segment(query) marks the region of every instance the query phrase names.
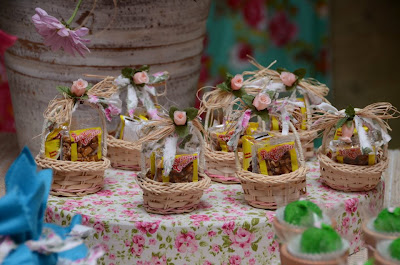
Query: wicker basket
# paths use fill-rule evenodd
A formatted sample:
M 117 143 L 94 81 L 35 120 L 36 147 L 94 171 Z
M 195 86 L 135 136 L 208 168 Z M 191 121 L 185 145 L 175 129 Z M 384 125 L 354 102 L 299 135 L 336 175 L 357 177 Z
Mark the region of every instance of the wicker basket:
M 273 222 L 273 226 L 275 231 L 276 236 L 277 236 L 281 243 L 286 242 L 290 239 L 297 235 L 299 235 L 303 233 L 307 228 L 301 227 L 297 227 L 289 225 L 279 222 L 279 220 L 275 217 Z M 336 221 L 332 218 L 331 220 L 333 229 L 336 229 L 336 225 L 337 225 Z
M 394 240 L 399 236 L 393 235 L 389 235 L 384 233 L 380 233 L 372 230 L 367 227 L 368 221 L 369 220 L 367 220 L 363 222 L 363 226 L 362 227 L 364 234 L 364 240 L 367 245 L 368 245 L 368 257 L 370 258 L 374 256 L 374 252 L 378 243 L 379 242 L 383 240 Z
M 111 165 L 113 168 L 120 169 L 138 171 L 140 170 L 141 152 L 141 143 L 137 142 L 130 142 L 118 139 L 108 134 L 108 157 L 111 161 Z
M 200 140 L 201 150 L 200 148 L 199 163 L 199 181 L 195 182 L 181 183 L 164 183 L 152 180 L 146 177 L 145 172 L 138 173 L 137 180 L 139 185 L 143 191 L 143 206 L 147 212 L 159 214 L 178 214 L 191 212 L 197 208 L 204 191 L 211 185 L 211 181 L 209 177 L 204 174 L 204 143 L 201 133 L 194 127 L 194 132 Z M 142 153 L 141 160 L 144 164 L 145 157 Z
M 240 167 L 239 159 L 235 151 L 236 157 L 237 176 L 241 183 L 244 193 L 244 197 L 248 204 L 256 208 L 269 209 L 278 209 L 277 201 L 280 201 L 288 203 L 299 199 L 301 195 L 306 193 L 306 174 L 308 170 L 305 165 L 305 163 L 300 140 L 295 128 L 291 122 L 289 124 L 295 136 L 295 140 L 299 157 L 300 166 L 297 170 L 289 173 L 276 176 L 269 176 L 255 173 L 244 170 Z
M 387 145 L 385 145 L 383 155 L 380 161 L 374 165 L 368 166 L 353 165 L 338 163 L 329 158 L 324 152 L 326 149 L 329 132 L 331 130 L 326 130 L 324 134 L 322 145 L 318 151 L 318 157 L 320 164 L 320 177 L 323 183 L 336 190 L 351 192 L 368 191 L 373 189 L 378 185 L 381 180 L 382 173 L 385 171 L 388 165 L 387 150 Z
M 349 251 L 346 252 L 341 256 L 333 260 L 315 261 L 305 260 L 294 256 L 290 253 L 289 252 L 286 244 L 283 244 L 280 250 L 280 252 L 281 264 L 286 265 L 338 265 L 347 264 L 347 260 L 349 255 Z
M 205 172 L 213 181 L 226 184 L 239 184 L 240 182 L 238 178 L 237 180 L 236 173 L 235 154 L 232 152 L 213 151 L 208 145 L 205 149 L 205 154 L 206 168 Z M 239 153 L 239 160 L 243 156 L 242 153 Z
M 374 264 L 377 265 L 398 265 L 399 263 L 397 262 L 395 263 L 389 260 L 388 260 L 381 255 L 378 251 L 375 251 L 371 257 L 373 257 L 375 260 Z
M 103 141 L 102 152 L 103 157 L 102 161 L 92 162 L 70 161 L 66 161 L 51 159 L 44 156 L 45 142 L 44 136 L 45 132 L 45 126 L 43 126 L 41 149 L 40 153 L 36 157 L 36 162 L 39 167 L 44 168 L 49 168 L 53 170 L 53 179 L 50 194 L 60 196 L 82 196 L 95 193 L 103 188 L 105 171 L 110 165 L 110 161 L 106 158 L 107 152 L 107 130 L 104 115 L 98 106 L 87 102 L 82 103 L 88 105 L 97 110 L 101 118 L 103 132 L 102 133 L 102 143 Z M 48 122 L 46 119 L 45 124 Z
M 305 160 L 308 160 L 314 157 L 315 157 L 314 146 L 314 139 L 316 139 L 318 135 L 318 131 L 316 130 L 300 130 L 302 131 L 298 131 L 299 136 L 302 146 L 303 153 Z

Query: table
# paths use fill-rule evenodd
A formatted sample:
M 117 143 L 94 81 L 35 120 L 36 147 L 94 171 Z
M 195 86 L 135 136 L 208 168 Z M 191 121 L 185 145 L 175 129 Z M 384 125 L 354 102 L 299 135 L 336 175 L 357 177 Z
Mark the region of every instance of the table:
M 228 185 L 214 183 L 204 194 L 198 210 L 188 214 L 164 216 L 146 213 L 142 206 L 142 193 L 135 181 L 135 172 L 110 169 L 106 171 L 104 189 L 100 192 L 80 198 L 49 197 L 46 221 L 66 225 L 76 213 L 83 214 L 83 224 L 93 227 L 96 232 L 88 241 L 89 246 L 101 243 L 107 251 L 100 264 L 140 264 L 144 265 L 158 264 L 279 264 L 278 242 L 274 238 L 272 223 L 275 212 L 257 209 L 247 205 L 243 198 L 242 189 L 239 184 Z M 307 162 L 310 169 L 307 178 L 307 198 L 315 202 L 336 218 L 339 233 L 351 242 L 351 253 L 357 252 L 363 245 L 361 238 L 361 210 L 374 211 L 382 207 L 384 199 L 384 185 L 382 181 L 376 189 L 369 192 L 349 193 L 337 192 L 321 184 L 319 180 L 319 166 L 317 161 Z

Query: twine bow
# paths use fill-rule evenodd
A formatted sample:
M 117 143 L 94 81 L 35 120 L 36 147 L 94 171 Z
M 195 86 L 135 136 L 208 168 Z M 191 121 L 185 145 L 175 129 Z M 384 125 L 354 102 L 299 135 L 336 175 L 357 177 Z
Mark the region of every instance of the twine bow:
M 70 123 L 73 110 L 76 102 L 80 98 L 74 98 L 70 97 L 65 93 L 63 93 L 63 98 L 56 98 L 50 101 L 49 105 L 44 113 L 44 118 L 58 125 L 61 125 L 66 123 Z M 95 96 L 98 98 L 104 98 L 106 99 L 111 98 L 112 95 L 118 91 L 117 86 L 113 84 L 114 77 L 107 76 L 100 82 L 96 84 L 88 90 L 86 94 L 90 97 L 91 96 Z
M 387 102 L 380 102 L 371 104 L 362 109 L 354 109 L 354 120 L 360 141 L 361 147 L 362 149 L 367 148 L 371 149 L 371 144 L 367 138 L 363 125 L 364 124 L 372 129 L 381 132 L 383 144 L 387 144 L 391 139 L 387 131 L 391 131 L 389 124 L 384 120 L 398 118 L 400 113 L 393 105 Z M 325 103 L 322 103 L 315 107 L 319 110 L 319 114 L 313 116 L 312 118 L 313 122 L 312 127 L 319 130 L 329 130 L 337 125 L 339 121 L 346 117 L 346 114 L 344 110 L 339 111 L 334 107 Z
M 249 62 L 259 69 L 258 70 L 252 71 L 245 71 L 242 75 L 252 75 L 244 82 L 244 86 L 248 89 L 253 88 L 266 89 L 267 87 L 275 91 L 283 90 L 286 88 L 282 83 L 279 72 L 269 68 L 276 63 L 276 61 L 272 62 L 268 67 L 265 67 L 260 64 L 253 58 L 249 56 Z M 329 103 L 329 102 L 325 97 L 329 94 L 329 89 L 327 86 L 312 78 L 302 78 L 298 83 L 296 87 L 309 95 L 312 102 L 316 102 L 321 101 Z

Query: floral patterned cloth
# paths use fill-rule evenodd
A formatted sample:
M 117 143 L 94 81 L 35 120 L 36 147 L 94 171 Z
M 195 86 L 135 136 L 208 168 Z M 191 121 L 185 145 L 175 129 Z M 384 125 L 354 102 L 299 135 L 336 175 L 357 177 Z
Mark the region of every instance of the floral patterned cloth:
M 106 172 L 104 189 L 96 194 L 78 198 L 67 198 L 50 196 L 46 213 L 47 222 L 67 225 L 75 214 L 83 214 L 83 224 L 93 227 L 97 232 L 87 242 L 90 247 L 101 242 L 107 253 L 101 260 L 101 264 L 136 264 L 140 265 L 165 264 L 279 264 L 279 246 L 274 234 L 272 222 L 276 212 L 253 208 L 245 203 L 240 184 L 227 185 L 214 183 L 203 195 L 199 209 L 188 214 L 162 216 L 145 212 L 142 205 L 142 193 L 136 182 L 134 172 L 109 169 Z M 317 161 L 307 162 L 310 169 L 307 178 L 307 198 L 313 201 L 326 210 L 328 214 L 335 217 L 338 224 L 338 232 L 352 243 L 350 253 L 357 252 L 364 243 L 360 240 L 362 220 L 360 215 L 363 210 L 372 211 L 382 208 L 384 187 L 383 183 L 370 192 L 346 193 L 335 191 L 321 184 L 319 180 L 319 165 Z

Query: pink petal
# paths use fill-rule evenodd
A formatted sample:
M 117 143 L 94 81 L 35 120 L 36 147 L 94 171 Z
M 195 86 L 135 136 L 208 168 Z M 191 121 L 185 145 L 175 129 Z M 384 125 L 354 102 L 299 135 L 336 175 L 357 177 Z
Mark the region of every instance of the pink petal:
M 82 37 L 88 34 L 89 33 L 89 29 L 85 27 L 83 27 L 79 29 L 74 31 L 75 32 L 77 36 Z

